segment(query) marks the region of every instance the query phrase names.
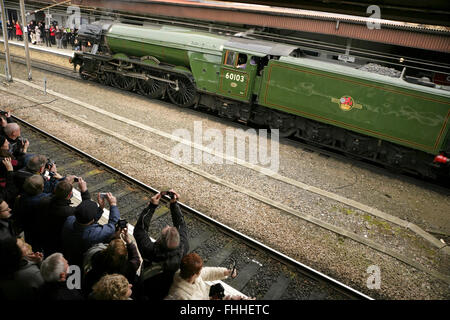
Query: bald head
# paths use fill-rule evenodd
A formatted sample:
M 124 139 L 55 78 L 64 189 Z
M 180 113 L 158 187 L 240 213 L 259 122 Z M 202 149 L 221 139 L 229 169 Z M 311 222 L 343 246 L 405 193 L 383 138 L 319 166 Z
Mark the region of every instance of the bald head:
M 8 123 L 4 129 L 5 134 L 11 139 L 14 140 L 18 137 L 21 135 L 19 134 L 21 134 L 19 125 L 16 123 Z

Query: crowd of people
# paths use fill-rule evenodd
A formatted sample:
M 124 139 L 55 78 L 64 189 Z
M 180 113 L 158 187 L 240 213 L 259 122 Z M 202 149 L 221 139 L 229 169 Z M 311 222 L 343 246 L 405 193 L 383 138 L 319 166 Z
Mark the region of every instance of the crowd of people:
M 26 25 L 27 31 L 28 42 L 32 44 L 50 47 L 55 46 L 62 49 L 81 50 L 81 45 L 77 37 L 77 29 L 74 29 L 61 27 L 55 22 L 48 26 L 44 21 L 37 22 L 33 20 Z M 20 21 L 8 20 L 7 23 L 7 30 L 8 40 L 12 40 L 23 41 L 24 34 L 22 25 L 21 25 Z
M 0 300 L 159 300 L 166 299 L 170 300 L 245 299 L 240 296 L 226 296 L 220 283 L 210 287 L 206 281 L 221 280 L 238 275 L 234 268 L 204 267 L 202 258 L 197 253 L 189 252 L 188 229 L 178 202 L 180 196 L 174 189 L 166 192 L 170 199 L 170 211 L 173 225 L 164 227 L 156 241 L 152 241 L 148 235 L 151 220 L 163 194 L 159 193 L 153 196 L 147 206 L 142 210 L 134 227 L 133 235 L 129 234 L 127 221 L 121 219 L 116 197 L 110 193 L 97 193 L 96 202 L 92 200 L 85 179 L 72 175 L 62 175 L 57 171 L 56 164 L 45 155 L 28 152 L 30 142 L 21 136 L 20 126 L 14 122 L 9 113 L 0 111 L 0 156 L 2 164 L 0 170 Z M 75 183 L 81 192 L 81 201 L 76 207 L 71 200 Z M 98 223 L 108 205 L 109 217 L 106 223 Z

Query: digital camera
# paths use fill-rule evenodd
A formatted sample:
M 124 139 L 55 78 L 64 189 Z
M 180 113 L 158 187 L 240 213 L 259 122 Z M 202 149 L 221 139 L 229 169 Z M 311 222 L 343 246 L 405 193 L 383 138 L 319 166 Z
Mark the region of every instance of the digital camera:
M 46 169 L 50 170 L 55 163 L 56 162 L 54 162 L 50 159 L 48 159 L 46 165 L 45 164 L 45 169 Z
M 123 219 L 121 219 L 117 222 L 116 227 L 116 228 L 121 229 L 127 228 L 127 224 L 128 224 L 127 220 Z
M 170 199 L 174 199 L 175 194 L 173 192 L 169 191 L 162 191 L 161 194 L 161 196 L 165 196 L 166 195 L 170 197 Z

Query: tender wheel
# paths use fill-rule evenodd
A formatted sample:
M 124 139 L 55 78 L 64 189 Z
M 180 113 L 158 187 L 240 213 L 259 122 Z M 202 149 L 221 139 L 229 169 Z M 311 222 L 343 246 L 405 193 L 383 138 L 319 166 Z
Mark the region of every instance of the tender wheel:
M 176 85 L 170 84 L 167 88 L 167 93 L 171 101 L 175 104 L 181 107 L 189 107 L 194 104 L 196 100 L 197 92 L 195 87 L 192 82 L 185 78 L 177 78 L 178 82 L 178 91 Z
M 359 159 L 359 156 L 370 158 L 374 157 L 377 149 L 376 142 L 369 138 L 356 134 L 348 132 L 345 137 L 343 148 L 345 151 L 352 154 L 351 158 Z
M 85 73 L 85 67 L 82 65 L 81 67 L 80 65 L 79 72 L 81 79 L 85 80 L 89 80 L 90 78 L 90 76 L 89 75 Z
M 137 88 L 139 93 L 148 97 L 152 99 L 156 99 L 161 98 L 165 91 L 167 86 L 166 83 L 152 79 L 151 78 L 148 80 L 138 80 L 137 83 Z M 158 74 L 151 74 L 155 76 L 161 76 Z
M 114 87 L 124 90 L 132 90 L 135 88 L 136 84 L 136 79 L 134 78 L 123 76 L 117 73 L 113 73 L 111 78 L 111 82 Z
M 295 132 L 296 134 L 297 129 L 295 128 L 271 128 L 271 130 L 278 129 L 279 131 L 279 137 L 284 138 L 285 138 L 292 136 Z
M 295 121 L 290 121 L 292 120 L 288 117 L 283 117 L 278 114 L 272 114 L 271 121 L 270 119 L 269 126 L 272 131 L 273 130 L 279 129 L 279 137 L 284 138 L 290 137 L 291 136 L 295 133 L 297 132 L 297 128 L 295 126 Z

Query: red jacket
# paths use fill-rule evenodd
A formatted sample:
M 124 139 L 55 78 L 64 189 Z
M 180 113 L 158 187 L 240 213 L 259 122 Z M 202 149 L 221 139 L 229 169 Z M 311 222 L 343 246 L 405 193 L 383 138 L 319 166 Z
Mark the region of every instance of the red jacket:
M 53 27 L 50 27 L 49 32 L 50 30 L 50 36 L 55 36 L 55 30 L 57 30 Z
M 16 35 L 23 35 L 22 29 L 20 25 L 19 25 L 17 22 L 15 26 L 16 28 Z

